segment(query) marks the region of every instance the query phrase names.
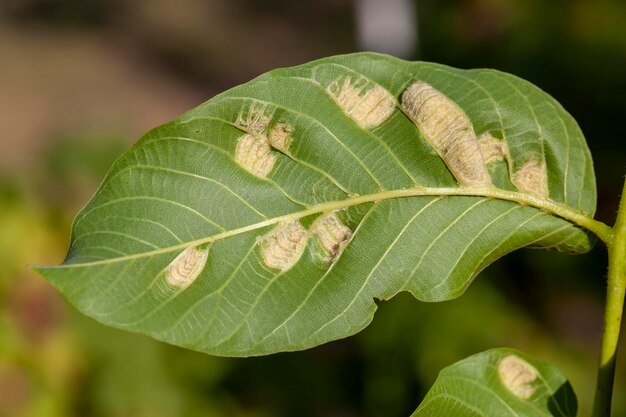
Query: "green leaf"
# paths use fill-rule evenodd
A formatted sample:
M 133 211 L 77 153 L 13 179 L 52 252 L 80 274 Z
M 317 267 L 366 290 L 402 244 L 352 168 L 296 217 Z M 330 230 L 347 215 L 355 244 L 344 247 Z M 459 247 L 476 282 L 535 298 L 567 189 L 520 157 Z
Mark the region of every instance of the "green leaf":
M 532 85 L 513 76 L 491 70 L 459 70 L 431 63 L 409 62 L 382 55 L 362 53 L 323 59 L 293 68 L 275 70 L 217 96 L 175 120 L 149 132 L 114 164 L 95 196 L 74 220 L 70 250 L 62 266 L 39 269 L 79 310 L 103 323 L 147 334 L 170 343 L 213 354 L 243 356 L 303 349 L 359 332 L 372 320 L 376 307 L 374 299 L 388 299 L 403 290 L 424 301 L 441 301 L 460 296 L 480 271 L 502 255 L 527 245 L 579 253 L 589 250 L 594 241 L 581 226 L 603 232 L 593 218 L 596 195 L 591 157 L 577 124 L 556 101 Z
M 571 385 L 560 371 L 519 351 L 503 348 L 499 348 L 480 353 L 458 362 L 442 370 L 434 384 L 412 417 L 482 417 L 486 416 L 513 417 L 576 417 L 577 401 Z

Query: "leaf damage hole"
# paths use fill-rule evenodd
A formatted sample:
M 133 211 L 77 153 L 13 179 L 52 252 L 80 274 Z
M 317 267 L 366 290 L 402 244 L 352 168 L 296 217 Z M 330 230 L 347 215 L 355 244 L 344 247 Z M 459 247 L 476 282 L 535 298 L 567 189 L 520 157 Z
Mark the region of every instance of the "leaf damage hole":
M 513 174 L 511 180 L 513 184 L 517 187 L 519 191 L 534 195 L 543 198 L 547 198 L 549 194 L 547 178 L 547 172 L 545 164 L 533 159 L 530 159 L 523 164 L 518 171 Z
M 351 229 L 343 224 L 335 212 L 324 214 L 317 218 L 311 227 L 311 231 L 317 238 L 324 252 L 322 259 L 326 262 L 330 262 L 334 261 L 347 245 L 352 235 Z
M 393 96 L 383 87 L 370 81 L 363 77 L 354 78 L 347 76 L 340 76 L 331 83 L 327 89 L 332 98 L 336 101 L 346 114 L 356 122 L 360 127 L 368 129 L 381 125 L 393 112 L 395 107 L 395 101 Z
M 166 282 L 171 286 L 182 289 L 186 288 L 194 282 L 200 274 L 206 265 L 208 258 L 209 248 L 189 247 L 181 252 L 166 268 Z
M 410 85 L 402 94 L 402 107 L 428 142 L 436 151 L 446 164 L 461 186 L 473 186 L 484 187 L 493 186 L 483 159 L 478 139 L 474 131 L 472 123 L 460 107 L 448 97 L 427 83 L 419 81 Z
M 308 232 L 298 220 L 290 220 L 288 221 L 280 222 L 275 228 L 262 238 L 260 243 L 263 262 L 269 267 L 285 271 L 291 268 L 300 258 L 306 246 L 308 236 Z
M 501 360 L 498 367 L 498 372 L 501 379 L 506 388 L 516 396 L 525 400 L 531 397 L 535 390 L 535 388 L 532 383 L 538 378 L 538 371 L 531 365 L 522 359 L 515 355 L 509 355 Z

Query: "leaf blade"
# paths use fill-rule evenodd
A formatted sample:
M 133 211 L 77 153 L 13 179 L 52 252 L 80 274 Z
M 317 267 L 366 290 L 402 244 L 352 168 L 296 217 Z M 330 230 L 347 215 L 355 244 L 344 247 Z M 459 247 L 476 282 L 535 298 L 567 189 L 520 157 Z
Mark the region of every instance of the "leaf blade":
M 533 416 L 575 417 L 577 410 L 577 400 L 572 388 L 563 374 L 555 368 L 516 350 L 505 348 L 487 350 L 460 361 L 442 370 L 434 384 L 412 417 L 445 416 L 480 416 L 491 415 L 520 417 Z
M 400 291 L 408 291 L 424 301 L 440 301 L 461 295 L 479 271 L 507 252 L 529 245 L 576 252 L 588 251 L 593 241 L 575 222 L 595 207 L 595 186 L 587 186 L 594 174 L 584 141 L 555 132 L 556 127 L 542 125 L 529 133 L 526 128 L 538 123 L 533 111 L 513 111 L 504 87 L 518 80 L 486 70 L 460 71 L 433 64 L 406 62 L 379 55 L 357 54 L 330 58 L 289 69 L 276 70 L 222 94 L 168 124 L 152 130 L 117 161 L 91 202 L 78 214 L 73 226 L 72 244 L 63 267 L 39 269 L 78 309 L 107 324 L 145 333 L 164 341 L 215 354 L 246 356 L 301 349 L 355 333 L 371 322 L 375 309 L 374 298 L 388 299 Z M 518 191 L 507 177 L 524 163 L 514 159 L 489 163 L 489 173 L 498 188 L 459 187 L 446 164 L 406 113 L 399 100 L 407 86 L 418 79 L 431 83 L 458 105 L 477 132 L 506 133 L 509 149 L 537 149 L 544 141 L 560 155 L 571 155 L 573 149 L 585 158 L 546 159 L 550 200 Z M 210 244 L 208 259 L 197 277 L 183 289 L 166 284 L 169 265 L 187 249 Z M 273 235 L 286 222 L 296 222 L 306 231 L 305 244 Z M 262 246 L 269 236 L 281 244 L 270 252 L 280 261 L 269 263 Z M 555 102 L 533 86 L 522 83 L 531 93 L 557 108 Z M 315 230 L 317 217 L 332 214 L 338 219 Z M 376 114 L 378 103 L 392 103 L 391 113 Z M 190 257 L 181 274 L 196 269 Z M 281 140 L 270 147 L 267 143 L 274 134 Z M 564 184 L 572 171 L 579 175 Z M 567 126 L 578 129 L 567 115 Z M 499 102 L 492 101 L 496 94 L 504 94 Z

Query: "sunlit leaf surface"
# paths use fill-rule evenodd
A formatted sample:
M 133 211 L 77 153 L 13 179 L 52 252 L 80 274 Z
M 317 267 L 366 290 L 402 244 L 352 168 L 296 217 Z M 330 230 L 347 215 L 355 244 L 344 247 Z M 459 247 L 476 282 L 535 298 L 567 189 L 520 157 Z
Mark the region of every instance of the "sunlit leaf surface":
M 213 354 L 244 356 L 303 349 L 356 333 L 372 320 L 376 307 L 374 298 L 386 299 L 406 290 L 422 301 L 441 301 L 461 295 L 481 269 L 508 252 L 527 245 L 579 253 L 589 250 L 592 239 L 570 218 L 594 215 L 596 194 L 591 156 L 576 122 L 554 100 L 534 86 L 511 75 L 491 70 L 460 70 L 430 63 L 408 62 L 381 55 L 364 53 L 322 59 L 297 67 L 272 71 L 215 97 L 177 119 L 149 132 L 116 162 L 96 194 L 74 221 L 70 251 L 62 266 L 39 269 L 80 311 L 106 324 L 151 335 L 159 340 Z

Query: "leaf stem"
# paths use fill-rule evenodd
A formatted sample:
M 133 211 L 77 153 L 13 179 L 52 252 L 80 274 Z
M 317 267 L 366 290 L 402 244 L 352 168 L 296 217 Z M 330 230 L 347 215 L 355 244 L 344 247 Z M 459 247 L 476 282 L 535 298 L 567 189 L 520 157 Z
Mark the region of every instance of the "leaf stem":
M 416 187 L 407 189 L 391 190 L 386 190 L 370 194 L 354 196 L 343 200 L 331 201 L 318 204 L 299 211 L 268 219 L 252 224 L 195 240 L 146 252 L 109 259 L 80 263 L 67 262 L 54 268 L 80 267 L 118 262 L 185 249 L 192 246 L 196 246 L 216 241 L 289 220 L 297 220 L 311 215 L 339 210 L 360 204 L 376 202 L 397 198 L 428 196 L 473 196 L 510 201 L 523 205 L 533 207 L 562 218 L 590 231 L 596 235 L 609 246 L 613 239 L 612 230 L 609 226 L 592 218 L 580 211 L 572 209 L 563 204 L 524 193 L 509 191 L 491 187 L 482 188 L 476 187 L 456 187 L 438 188 Z
M 616 359 L 626 287 L 626 183 L 625 181 L 615 225 L 613 231 L 613 241 L 607 245 L 608 249 L 608 278 L 607 295 L 599 365 L 592 417 L 609 417 L 611 412 L 611 403 L 615 372 Z

